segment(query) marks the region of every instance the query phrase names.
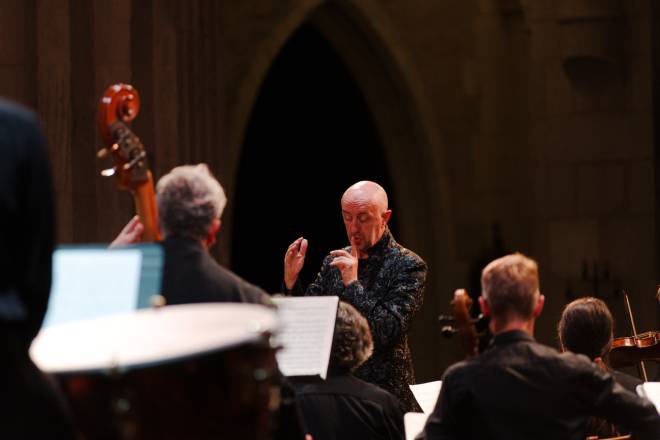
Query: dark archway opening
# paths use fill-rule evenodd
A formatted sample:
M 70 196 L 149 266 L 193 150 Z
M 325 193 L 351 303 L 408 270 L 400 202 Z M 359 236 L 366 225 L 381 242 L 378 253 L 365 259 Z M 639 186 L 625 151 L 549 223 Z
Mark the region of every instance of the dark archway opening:
M 237 273 L 270 292 L 280 291 L 284 251 L 293 240 L 302 235 L 308 239 L 310 244 L 301 278 L 305 285 L 313 280 L 324 256 L 331 250 L 348 245 L 340 213 L 340 197 L 347 187 L 358 180 L 375 180 L 389 190 L 391 186 L 383 148 L 366 102 L 358 86 L 340 57 L 324 37 L 311 24 L 304 24 L 292 36 L 273 63 L 263 83 L 247 128 L 237 179 L 232 238 L 232 267 Z M 390 226 L 396 237 L 396 220 L 393 215 Z

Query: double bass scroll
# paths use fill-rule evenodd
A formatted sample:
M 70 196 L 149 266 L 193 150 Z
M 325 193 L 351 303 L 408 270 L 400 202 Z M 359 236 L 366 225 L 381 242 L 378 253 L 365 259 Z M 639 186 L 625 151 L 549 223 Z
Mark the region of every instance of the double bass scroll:
M 446 337 L 450 337 L 454 335 L 458 335 L 465 357 L 468 359 L 475 357 L 479 354 L 479 338 L 480 334 L 477 332 L 475 324 L 479 322 L 483 319 L 483 314 L 474 320 L 470 314 L 470 308 L 472 304 L 472 300 L 465 289 L 458 289 L 454 291 L 454 296 L 450 304 L 452 316 L 441 315 L 438 319 L 443 325 L 441 332 Z
M 144 227 L 142 241 L 159 241 L 161 237 L 158 225 L 158 217 L 152 173 L 149 169 L 145 150 L 140 140 L 131 130 L 127 124 L 135 119 L 140 109 L 140 99 L 138 91 L 129 84 L 115 84 L 108 88 L 100 100 L 98 110 L 98 131 L 105 145 L 97 154 L 100 159 L 111 155 L 115 165 L 101 172 L 103 176 L 117 176 L 119 189 L 130 191 L 133 196 L 136 210 Z

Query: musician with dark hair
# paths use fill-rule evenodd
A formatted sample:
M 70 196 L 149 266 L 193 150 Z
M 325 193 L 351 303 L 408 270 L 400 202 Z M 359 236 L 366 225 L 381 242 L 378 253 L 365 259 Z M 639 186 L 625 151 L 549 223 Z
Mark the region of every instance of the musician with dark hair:
M 298 390 L 299 401 L 308 430 L 315 440 L 380 439 L 394 440 L 403 438 L 403 411 L 397 398 L 388 392 L 372 384 L 356 378 L 352 373 L 370 357 L 373 351 L 373 340 L 367 321 L 354 307 L 345 302 L 339 302 L 332 347 L 328 376 L 325 381 L 303 385 Z
M 613 337 L 613 320 L 610 310 L 602 300 L 591 297 L 585 297 L 574 300 L 565 307 L 558 323 L 558 337 L 562 351 L 569 351 L 579 354 L 584 354 L 604 370 L 610 372 L 621 385 L 633 392 L 643 381 L 627 374 L 611 369 L 607 363 L 607 356 L 612 345 Z
M 608 307 L 603 301 L 592 297 L 585 297 L 577 299 L 566 305 L 558 323 L 558 337 L 562 349 L 585 355 L 595 361 L 602 362 L 603 357 L 609 352 L 613 338 L 613 319 Z
M 636 392 L 636 387 L 644 382 L 634 377 L 610 368 L 606 361 L 613 339 L 613 319 L 610 311 L 606 304 L 600 299 L 591 297 L 585 297 L 574 300 L 565 307 L 558 323 L 558 337 L 562 351 L 570 351 L 577 354 L 585 355 L 603 370 L 609 372 L 617 382 L 632 392 Z M 587 431 L 589 435 L 596 435 L 600 437 L 610 437 L 620 435 L 625 431 L 604 420 L 595 417 L 589 419 Z
M 34 114 L 9 102 L 0 100 L 0 360 L 0 439 L 73 439 L 74 432 L 64 404 L 51 380 L 34 365 L 28 354 L 28 348 L 41 326 L 48 302 L 51 283 L 52 254 L 54 243 L 54 208 L 50 167 L 47 155 L 46 144 Z
M 539 289 L 538 267 L 535 261 L 521 254 L 511 254 L 493 261 L 481 273 L 482 294 L 479 300 L 482 312 L 491 317 L 490 328 L 494 336 L 492 346 L 478 357 L 452 366 L 445 372 L 438 401 L 420 438 L 434 439 L 585 440 L 588 416 L 597 416 L 630 430 L 636 440 L 657 440 L 660 436 L 660 416 L 652 403 L 623 388 L 611 376 L 585 357 L 568 352 L 562 353 L 536 342 L 533 337 L 535 321 L 542 311 L 545 299 Z

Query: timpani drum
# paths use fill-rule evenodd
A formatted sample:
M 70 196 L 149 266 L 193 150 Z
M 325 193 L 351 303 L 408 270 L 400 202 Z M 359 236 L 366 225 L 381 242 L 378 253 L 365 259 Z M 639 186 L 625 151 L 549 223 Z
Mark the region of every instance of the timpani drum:
M 271 411 L 277 399 L 274 386 L 277 367 L 269 336 L 277 329 L 276 312 L 259 305 L 210 303 L 205 304 L 181 305 L 139 310 L 134 313 L 56 325 L 43 329 L 33 343 L 30 353 L 37 366 L 56 377 L 69 401 L 76 424 L 86 439 L 264 439 L 270 430 Z

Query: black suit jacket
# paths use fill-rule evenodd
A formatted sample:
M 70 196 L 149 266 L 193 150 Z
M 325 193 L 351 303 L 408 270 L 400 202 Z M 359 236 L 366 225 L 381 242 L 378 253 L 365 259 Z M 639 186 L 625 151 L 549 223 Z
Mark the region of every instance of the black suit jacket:
M 20 335 L 27 345 L 39 330 L 46 311 L 50 291 L 52 258 L 55 225 L 52 184 L 46 144 L 34 114 L 22 108 L 0 99 L 0 320 L 13 323 L 24 334 Z M 9 297 L 18 298 L 19 310 L 9 302 Z
M 492 347 L 477 358 L 454 365 L 445 373 L 439 399 L 421 437 L 428 440 L 445 439 L 538 440 L 584 440 L 588 416 L 596 416 L 625 427 L 632 433 L 635 440 L 660 440 L 660 417 L 652 403 L 626 390 L 585 356 L 571 353 L 562 353 L 534 341 L 530 335 L 521 331 L 512 331 L 495 336 Z
M 51 280 L 51 269 L 55 227 L 52 184 L 46 144 L 34 114 L 23 108 L 0 99 L 0 397 L 0 439 L 74 439 L 74 432 L 67 410 L 50 378 L 43 375 L 32 362 L 28 354 L 29 345 L 41 326 L 48 302 Z
M 634 393 L 636 393 L 637 386 L 643 384 L 644 381 L 636 377 L 617 370 L 612 370 L 610 373 L 618 383 L 622 385 L 626 389 Z
M 191 239 L 176 237 L 168 237 L 161 242 L 164 250 L 164 259 L 163 276 L 161 289 L 168 305 L 209 302 L 233 302 L 252 303 L 273 306 L 269 295 L 257 286 L 249 283 L 216 262 L 212 256 L 198 243 Z
M 164 252 L 164 264 L 161 291 L 169 305 L 211 302 L 225 302 L 252 303 L 275 307 L 268 294 L 258 287 L 248 282 L 216 262 L 214 258 L 199 243 L 187 238 L 175 237 L 168 237 L 161 242 Z M 303 440 L 298 404 L 292 396 L 293 392 L 285 378 L 281 377 L 282 384 L 280 409 L 274 417 L 275 428 L 270 437 L 276 440 Z
M 307 428 L 314 440 L 403 440 L 403 410 L 397 398 L 381 388 L 347 374 L 327 377 L 327 380 L 303 385 L 298 387 L 297 393 Z

